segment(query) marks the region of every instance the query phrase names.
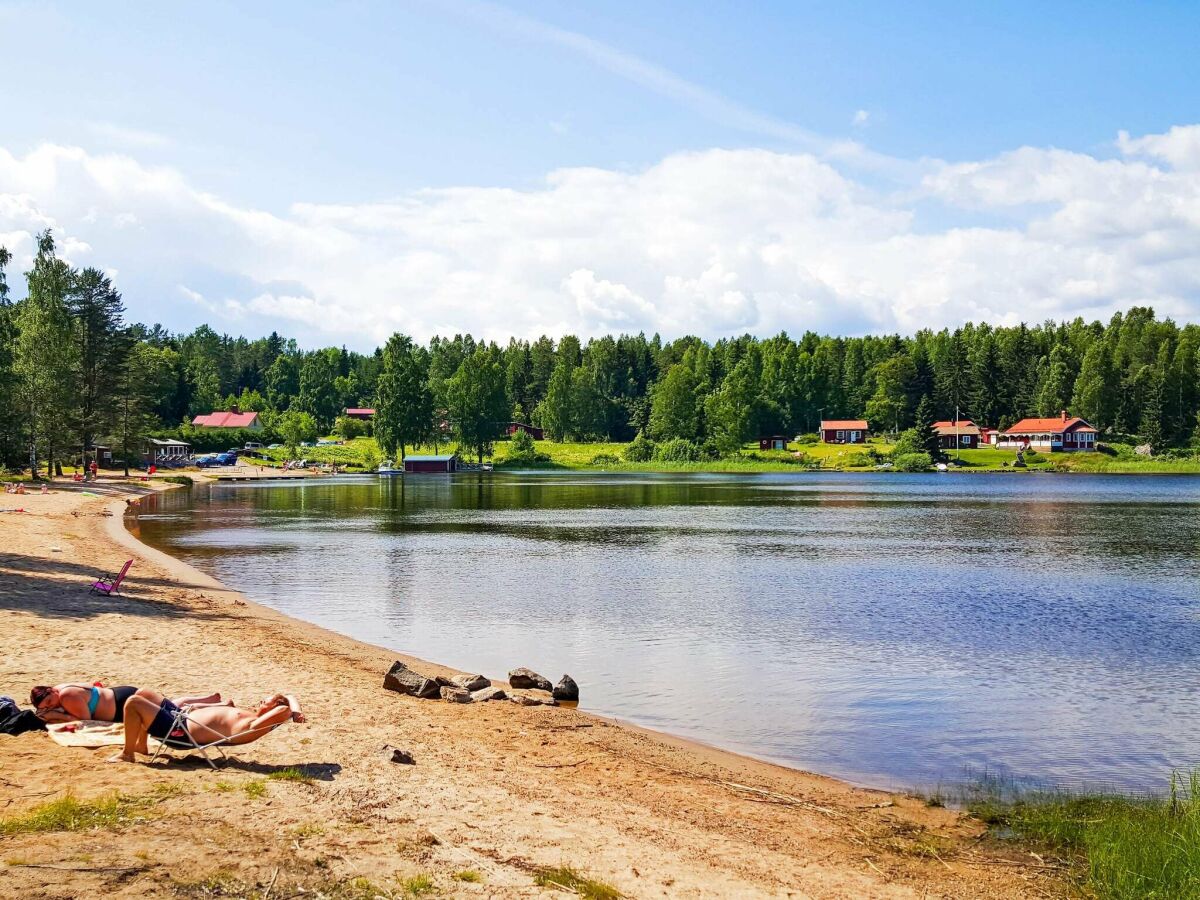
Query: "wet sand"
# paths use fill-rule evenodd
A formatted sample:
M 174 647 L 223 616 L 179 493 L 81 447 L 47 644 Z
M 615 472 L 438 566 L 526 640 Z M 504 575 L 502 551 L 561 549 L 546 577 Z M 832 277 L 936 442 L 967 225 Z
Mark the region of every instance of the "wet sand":
M 563 892 L 533 883 L 538 868 L 568 865 L 633 897 L 1041 897 L 1061 893 L 1053 872 L 1013 849 L 991 845 L 977 821 L 911 798 L 864 789 L 589 716 L 585 711 L 497 702 L 464 705 L 405 697 L 381 689 L 383 673 L 397 657 L 430 676 L 454 672 L 341 636 L 266 609 L 185 564 L 138 542 L 121 521 L 126 500 L 152 487 L 116 481 L 80 489 L 60 483 L 50 495 L 0 496 L 0 510 L 23 506 L 24 513 L 0 513 L 0 692 L 25 702 L 31 684 L 95 680 L 157 688 L 170 695 L 217 690 L 248 705 L 274 690 L 299 695 L 309 720 L 287 725 L 243 749 L 220 774 L 197 761 L 107 764 L 111 751 L 58 747 L 43 733 L 0 738 L 0 817 L 12 817 L 71 790 L 80 800 L 114 793 L 148 799 L 136 818 L 112 829 L 0 836 L 0 862 L 7 895 L 26 897 L 264 896 L 366 896 L 352 879 L 367 878 L 382 891 L 404 896 L 405 880 L 426 875 L 441 896 L 528 897 Z M 115 571 L 134 557 L 123 598 L 89 595 L 86 587 L 98 573 Z M 271 773 L 298 765 L 315 778 L 310 784 L 270 779 Z M 388 746 L 411 751 L 415 766 L 389 762 Z M 465 869 L 479 874 L 478 883 L 455 879 Z

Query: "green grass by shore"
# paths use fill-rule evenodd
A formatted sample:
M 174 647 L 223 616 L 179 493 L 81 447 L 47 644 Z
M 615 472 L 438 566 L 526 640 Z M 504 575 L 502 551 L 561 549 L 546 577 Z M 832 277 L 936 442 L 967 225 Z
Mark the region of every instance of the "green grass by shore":
M 818 471 L 874 471 L 892 450 L 892 445 L 877 439 L 865 445 L 790 444 L 787 451 L 764 451 L 747 444 L 737 456 L 694 462 L 665 461 L 629 462 L 623 457 L 628 444 L 615 442 L 594 443 L 538 441 L 535 449 L 549 457 L 548 461 L 521 468 L 618 472 L 693 472 L 730 473 Z M 952 460 L 967 472 L 1005 471 L 1010 472 L 1082 472 L 1112 474 L 1200 474 L 1200 456 L 1187 459 L 1144 458 L 1095 452 L 1027 454 L 1025 469 L 1015 469 L 1016 451 L 987 448 L 949 452 Z M 361 437 L 342 444 L 300 448 L 300 456 L 317 465 L 333 464 L 351 471 L 360 470 L 364 460 L 384 458 L 373 438 Z M 487 460 L 499 468 L 505 468 L 511 442 L 504 440 L 496 442 L 493 456 Z M 407 453 L 459 452 L 456 442 L 407 449 Z M 265 450 L 267 466 L 280 466 L 290 457 L 286 449 Z M 468 453 L 463 456 L 473 463 L 474 457 Z
M 991 827 L 994 833 L 1004 839 L 1022 841 L 1046 858 L 1059 860 L 1082 895 L 1107 900 L 1133 900 L 1143 898 L 1200 898 L 1200 772 L 1184 776 L 1173 776 L 1167 797 L 1153 797 L 1045 792 L 1020 793 L 1002 799 L 988 788 L 966 803 L 968 810 Z

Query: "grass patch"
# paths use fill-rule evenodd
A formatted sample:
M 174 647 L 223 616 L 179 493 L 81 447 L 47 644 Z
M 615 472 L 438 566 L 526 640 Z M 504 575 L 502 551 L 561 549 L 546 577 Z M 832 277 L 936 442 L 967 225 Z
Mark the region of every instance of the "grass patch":
M 989 791 L 967 803 L 968 809 L 1003 836 L 1014 836 L 1058 855 L 1069 865 L 1080 888 L 1100 900 L 1133 900 L 1137 898 L 1200 898 L 1200 771 L 1184 776 L 1172 775 L 1170 793 L 1165 797 L 1141 797 L 1110 794 L 1073 794 L 1042 791 L 1003 797 Z
M 405 894 L 411 896 L 423 896 L 431 893 L 435 891 L 436 887 L 434 882 L 430 876 L 423 874 L 410 877 L 402 882 L 401 886 Z
M 293 782 L 307 784 L 313 783 L 314 779 L 304 768 L 298 767 L 289 767 L 271 772 L 267 777 L 268 780 L 277 781 Z
M 241 787 L 248 797 L 252 799 L 258 799 L 264 796 L 266 792 L 266 783 L 263 779 L 250 780 Z
M 473 870 L 463 870 L 453 874 L 454 880 L 467 883 L 480 883 L 483 877 L 477 872 Z
M 292 837 L 298 840 L 302 840 L 309 837 L 313 837 L 321 835 L 325 832 L 325 828 L 319 823 L 311 822 L 297 826 L 291 830 Z
M 147 817 L 145 809 L 155 801 L 147 798 L 133 798 L 115 794 L 84 802 L 68 794 L 59 798 L 40 805 L 23 814 L 0 819 L 0 835 L 81 831 L 85 830 L 118 828 Z
M 238 787 L 232 782 L 221 780 L 212 784 L 211 789 L 217 792 L 221 792 L 226 793 L 235 791 Z
M 603 882 L 588 878 L 570 866 L 561 866 L 552 868 L 544 868 L 535 873 L 534 880 L 538 886 L 563 888 L 574 892 L 587 900 L 617 900 L 623 896 L 617 889 Z

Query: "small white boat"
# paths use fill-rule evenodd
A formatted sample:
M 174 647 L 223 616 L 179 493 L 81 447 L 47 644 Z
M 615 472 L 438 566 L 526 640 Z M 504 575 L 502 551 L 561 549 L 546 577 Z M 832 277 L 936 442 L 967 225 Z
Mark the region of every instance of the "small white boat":
M 385 460 L 379 467 L 377 472 L 380 477 L 402 476 L 404 473 L 403 467 L 396 468 L 392 460 Z

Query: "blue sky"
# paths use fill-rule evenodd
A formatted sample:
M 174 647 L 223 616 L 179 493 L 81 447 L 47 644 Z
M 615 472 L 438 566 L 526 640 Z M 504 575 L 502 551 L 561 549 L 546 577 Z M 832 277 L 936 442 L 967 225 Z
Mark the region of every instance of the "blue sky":
M 795 291 L 782 273 L 752 275 L 764 259 L 712 241 L 737 241 L 734 223 L 704 236 L 708 249 L 672 247 L 670 264 L 621 267 L 619 248 L 599 248 L 526 276 L 493 259 L 487 271 L 421 262 L 462 254 L 452 230 L 432 244 L 430 220 L 409 220 L 382 237 L 364 211 L 383 202 L 420 206 L 434 220 L 528 215 L 501 203 L 486 188 L 521 192 L 520 202 L 555 201 L 554 172 L 646 175 L 670 160 L 726 150 L 814 161 L 830 170 L 855 206 L 909 216 L 887 240 L 934 229 L 944 238 L 978 226 L 1035 234 L 1045 217 L 1087 197 L 1052 192 L 1016 206 L 995 197 L 982 202 L 954 165 L 991 165 L 1023 147 L 1037 148 L 1036 173 L 1060 169 L 1052 149 L 1069 151 L 1083 168 L 1132 155 L 1117 146 L 1120 131 L 1136 140 L 1200 122 L 1200 4 L 1032 3 L 478 3 L 450 2 L 306 4 L 0 3 L 5 72 L 3 150 L 16 160 L 0 193 L 26 198 L 25 219 L 0 207 L 0 234 L 18 247 L 39 215 L 75 242 L 80 262 L 113 267 L 135 314 L 185 328 L 207 318 L 229 330 L 253 330 L 282 315 L 279 327 L 320 341 L 322 315 L 290 315 L 283 297 L 340 310 L 353 299 L 321 288 L 295 260 L 259 267 L 215 258 L 223 246 L 198 239 L 196 255 L 115 234 L 168 214 L 194 215 L 197 194 L 241 212 L 261 211 L 297 227 L 297 203 L 322 209 L 299 216 L 314 241 L 335 210 L 358 210 L 322 248 L 368 229 L 375 258 L 337 256 L 343 267 L 391 259 L 397 279 L 417 266 L 423 287 L 469 281 L 503 297 L 448 297 L 445 320 L 422 316 L 410 329 L 504 325 L 491 311 L 530 296 L 541 312 L 511 327 L 589 330 L 642 326 L 704 330 L 704 318 L 659 314 L 680 284 L 740 313 L 714 310 L 710 332 L 819 324 L 830 328 L 913 327 L 915 303 L 884 308 L 913 278 L 902 271 L 852 284 L 829 268 L 836 247 L 794 262 Z M 150 211 L 122 199 L 88 161 L 129 159 L 141 173 L 168 170 L 187 186 L 188 201 L 161 196 Z M 970 312 L 1025 315 L 1079 308 L 1052 283 L 1030 287 L 1027 308 L 1006 309 L 976 296 L 952 298 Z M 721 157 L 692 174 L 731 197 L 701 211 L 709 218 L 736 202 L 741 161 Z M 1129 288 L 1095 285 L 1089 311 L 1156 298 L 1145 278 Z M 421 304 L 421 297 L 381 277 L 355 288 L 359 302 Z M 797 238 L 773 226 L 766 207 L 735 220 L 764 246 Z M 1185 318 L 1198 308 L 1193 284 L 1170 280 L 1161 302 Z M 586 202 L 604 207 L 596 221 L 629 223 L 629 208 L 608 208 L 621 193 L 599 185 Z M 99 192 L 87 206 L 62 200 L 82 179 Z M 842 260 L 843 271 L 877 262 L 884 273 L 894 264 L 865 252 Z M 571 294 L 589 271 L 607 299 Z M 1191 167 L 1154 151 L 1149 164 L 1176 174 Z M 406 323 L 392 314 L 372 318 L 371 337 Z M 46 145 L 82 151 L 77 157 L 30 158 Z M 844 319 L 830 313 L 848 290 L 858 312 Z M 513 241 L 554 240 L 541 225 Z M 265 291 L 275 299 L 256 311 L 247 305 Z M 1190 201 L 1190 177 L 1169 194 Z M 811 184 L 792 173 L 774 188 Z M 945 308 L 926 324 L 953 322 Z M 438 191 L 471 190 L 465 200 Z

